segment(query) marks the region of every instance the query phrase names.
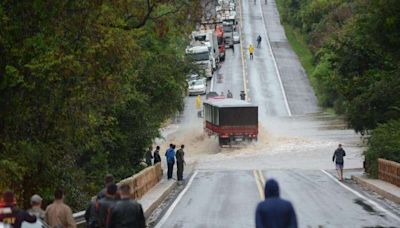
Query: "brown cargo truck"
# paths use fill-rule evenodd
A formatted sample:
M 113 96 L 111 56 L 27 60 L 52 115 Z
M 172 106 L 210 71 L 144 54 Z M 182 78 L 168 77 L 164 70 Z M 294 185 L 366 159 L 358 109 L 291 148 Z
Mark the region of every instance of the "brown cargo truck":
M 203 103 L 204 111 L 204 130 L 210 135 L 215 135 L 218 137 L 220 146 L 231 145 L 243 141 L 248 141 L 257 140 L 258 134 L 258 106 L 249 103 L 242 100 L 230 99 L 209 99 Z

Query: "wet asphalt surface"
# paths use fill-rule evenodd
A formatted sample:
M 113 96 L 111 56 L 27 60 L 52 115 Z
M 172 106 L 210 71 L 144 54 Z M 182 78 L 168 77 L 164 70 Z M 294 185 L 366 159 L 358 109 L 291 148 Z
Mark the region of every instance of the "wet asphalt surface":
M 260 187 L 265 179 L 272 177 L 280 183 L 282 197 L 291 201 L 296 209 L 299 227 L 400 227 L 399 205 L 391 203 L 353 183 L 350 179 L 351 172 L 347 170 L 344 185 L 362 194 L 366 198 L 361 198 L 322 171 L 326 170 L 335 176 L 331 155 L 339 142 L 344 144 L 347 155 L 345 159 L 345 168 L 361 168 L 363 159 L 362 152 L 365 147 L 359 136 L 347 127 L 343 119 L 331 114 L 324 113 L 318 108 L 316 99 L 307 77 L 296 56 L 287 42 L 274 1 L 268 0 L 268 5 L 247 1 L 242 1 L 243 24 L 241 30 L 243 39 L 245 80 L 243 80 L 240 45 L 236 43 L 234 52 L 231 48 L 226 50 L 226 60 L 209 84 L 209 90 L 226 93 L 229 88 L 237 99 L 240 91 L 247 87 L 249 101 L 258 105 L 260 128 L 259 142 L 237 148 L 228 148 L 220 149 L 215 138 L 203 137 L 203 119 L 197 117 L 198 109 L 195 105 L 195 97 L 187 97 L 185 103 L 185 111 L 177 117 L 165 137 L 170 141 L 187 145 L 187 159 L 198 172 L 186 189 L 182 185 L 162 204 L 153 219 L 151 226 L 158 222 L 158 227 L 254 227 L 254 213 L 258 202 L 262 200 Z M 250 43 L 255 44 L 258 33 L 263 37 L 261 48 L 256 48 L 254 60 L 249 59 L 247 48 Z M 376 202 L 383 208 L 376 208 L 369 200 Z M 270 39 L 271 50 L 269 50 L 266 36 Z M 255 175 L 255 170 L 260 170 L 261 176 Z M 353 173 L 359 173 L 363 170 L 357 169 Z

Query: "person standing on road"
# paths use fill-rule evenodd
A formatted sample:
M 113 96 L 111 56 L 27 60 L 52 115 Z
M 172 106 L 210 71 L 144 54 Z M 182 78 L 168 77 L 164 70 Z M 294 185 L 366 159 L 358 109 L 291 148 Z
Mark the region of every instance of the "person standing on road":
M 45 211 L 41 208 L 42 202 L 42 198 L 38 195 L 36 194 L 31 197 L 31 210 L 30 208 L 27 212 L 32 215 L 37 216 L 35 217 L 42 219 L 40 220 L 44 220 L 45 216 Z
M 47 224 L 51 227 L 73 228 L 77 228 L 74 220 L 73 217 L 71 208 L 65 204 L 64 204 L 63 200 L 64 198 L 64 194 L 62 190 L 61 189 L 57 189 L 54 194 L 54 202 L 48 206 L 47 207 L 45 213 L 45 220 Z
M 150 145 L 149 147 L 145 154 L 145 158 L 147 166 L 151 166 L 152 164 L 153 155 L 152 154 L 152 148 Z
M 128 228 L 132 227 L 139 228 L 145 228 L 146 226 L 145 218 L 141 204 L 140 204 L 134 200 L 131 200 L 130 193 L 130 186 L 127 184 L 122 184 L 119 189 L 120 190 L 121 198 L 118 202 L 116 202 L 115 206 L 111 208 L 110 215 L 108 220 L 109 222 L 107 227 L 112 228 L 119 228 L 124 227 Z
M 253 60 L 254 48 L 255 47 L 251 44 L 250 43 L 248 50 L 249 48 L 250 60 Z
M 335 151 L 333 155 L 332 161 L 336 163 L 336 168 L 338 175 L 339 180 L 342 181 L 343 181 L 343 169 L 344 161 L 343 157 L 347 155 L 346 154 L 340 143 Z
M 167 175 L 168 179 L 170 179 L 172 178 L 173 168 L 175 161 L 175 145 L 171 144 L 170 143 L 170 147 L 166 152 L 165 156 L 166 156 L 168 170 L 167 168 Z
M 295 212 L 292 204 L 288 201 L 280 198 L 279 193 L 279 186 L 277 182 L 273 179 L 269 179 L 265 185 L 265 200 L 259 203 L 256 210 L 256 214 L 255 219 L 257 228 L 297 228 L 297 221 Z
M 31 215 L 27 212 L 19 209 L 16 206 L 16 201 L 14 195 L 14 193 L 10 191 L 7 191 L 3 193 L 3 205 L 0 206 L 0 225 L 11 225 L 9 226 L 0 226 L 3 227 L 7 227 L 20 228 L 23 221 L 24 222 L 25 221 L 29 223 L 35 223 L 37 219 L 36 216 Z
M 176 152 L 177 170 L 177 179 L 178 181 L 182 181 L 183 179 L 183 175 L 184 165 L 186 164 L 185 161 L 184 157 L 184 153 L 183 148 L 184 150 L 184 145 L 181 145 L 181 148 Z
M 161 147 L 157 146 L 155 151 L 153 153 L 154 161 L 154 165 L 159 162 L 161 162 L 161 158 L 159 153 L 160 149 L 160 148 Z
M 227 98 L 233 98 L 233 95 L 231 91 L 229 89 L 227 93 Z
M 262 39 L 260 35 L 258 35 L 257 40 L 257 48 L 260 48 L 261 47 L 261 43 Z

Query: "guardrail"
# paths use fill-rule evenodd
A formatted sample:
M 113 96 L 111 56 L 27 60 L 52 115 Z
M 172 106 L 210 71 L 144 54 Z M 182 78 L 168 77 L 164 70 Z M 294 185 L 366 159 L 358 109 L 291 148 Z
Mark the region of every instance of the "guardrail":
M 140 172 L 128 178 L 122 180 L 116 185 L 124 184 L 128 184 L 131 189 L 131 199 L 139 199 L 160 181 L 162 177 L 163 173 L 162 167 L 161 166 L 161 162 L 157 164 L 146 168 Z M 86 221 L 84 217 L 86 211 L 79 211 L 81 212 L 73 213 L 73 217 L 78 227 L 84 227 Z
M 74 212 L 73 217 L 77 226 L 79 227 L 83 227 L 84 224 L 85 226 L 86 222 L 86 221 L 84 217 L 85 213 L 85 211 L 81 211 L 76 213 L 75 214 Z

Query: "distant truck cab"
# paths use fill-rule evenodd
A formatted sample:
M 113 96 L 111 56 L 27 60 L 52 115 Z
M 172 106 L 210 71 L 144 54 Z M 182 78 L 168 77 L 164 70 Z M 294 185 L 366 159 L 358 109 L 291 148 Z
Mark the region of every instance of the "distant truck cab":
M 205 45 L 202 45 L 198 46 L 191 46 L 187 47 L 186 51 L 186 55 L 198 65 L 203 72 L 204 74 L 207 78 L 211 78 L 213 75 L 214 67 L 212 67 L 216 64 L 211 55 L 209 51 L 209 48 Z
M 218 138 L 220 146 L 230 145 L 243 141 L 248 141 L 257 140 L 258 136 L 258 106 L 252 104 L 242 100 L 232 99 L 218 99 L 212 98 L 207 100 L 203 103 L 204 113 L 204 128 L 208 135 L 216 135 Z

